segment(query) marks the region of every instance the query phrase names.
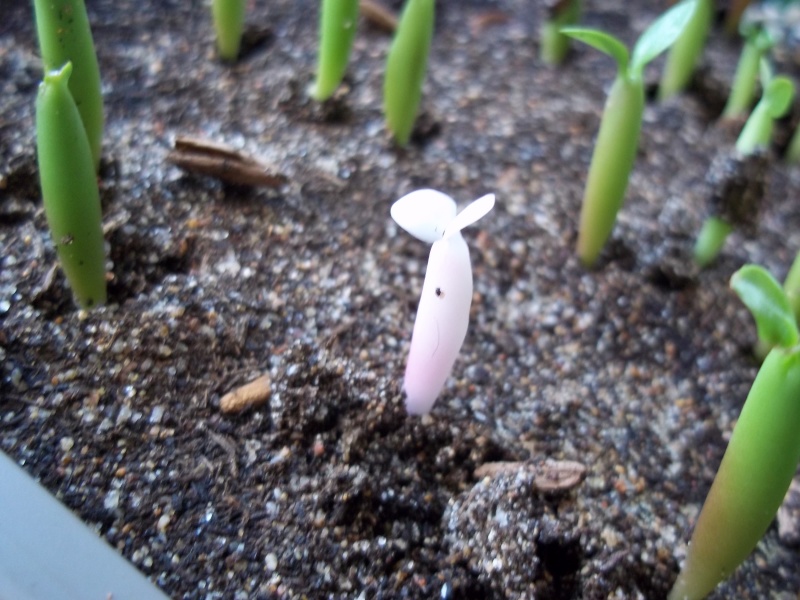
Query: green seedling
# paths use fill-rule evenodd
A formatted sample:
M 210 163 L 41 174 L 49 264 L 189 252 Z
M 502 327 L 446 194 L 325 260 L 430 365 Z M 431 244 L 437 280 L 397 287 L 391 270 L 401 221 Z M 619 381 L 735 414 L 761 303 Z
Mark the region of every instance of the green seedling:
M 45 72 L 61 69 L 68 61 L 73 63 L 73 72 L 69 80 L 69 90 L 76 104 L 90 144 L 95 172 L 98 170 L 101 156 L 104 119 L 99 68 L 85 5 L 83 0 L 34 0 L 35 17 L 40 48 Z
M 72 64 L 68 62 L 60 70 L 47 72 L 40 86 L 36 102 L 36 131 L 37 155 L 44 210 L 53 241 L 63 270 L 78 305 L 86 308 L 106 303 L 105 253 L 101 217 L 101 209 L 97 182 L 90 145 L 75 101 L 67 85 L 72 72 Z
M 684 90 L 691 80 L 697 63 L 703 51 L 714 12 L 714 5 L 713 0 L 698 0 L 695 10 L 685 29 L 675 42 L 669 51 L 659 87 L 659 99 L 664 100 Z
M 749 117 L 736 142 L 736 150 L 743 155 L 747 155 L 768 147 L 771 141 L 775 120 L 784 116 L 789 109 L 794 97 L 794 85 L 788 77 L 783 76 L 773 77 L 767 62 L 762 60 L 762 84 L 764 91 L 760 100 Z
M 721 117 L 727 119 L 741 118 L 749 112 L 755 97 L 756 87 L 761 61 L 774 44 L 774 41 L 768 32 L 760 25 L 753 23 L 743 23 L 741 33 L 745 41 L 736 70 L 729 97 Z
M 550 0 L 547 4 L 548 15 L 540 30 L 540 58 L 547 64 L 555 66 L 562 63 L 569 49 L 569 38 L 561 32 L 562 28 L 578 23 L 581 11 L 581 0 Z
M 212 0 L 212 15 L 216 36 L 218 53 L 223 60 L 235 61 L 239 54 L 244 26 L 247 0 Z
M 785 159 L 788 163 L 793 164 L 800 163 L 800 125 L 798 125 L 795 130 L 789 143 L 785 155 Z
M 800 323 L 800 252 L 798 252 L 783 283 L 783 290 L 788 300 L 796 322 Z M 754 349 L 754 353 L 757 359 L 763 362 L 769 352 L 773 349 L 772 345 L 759 338 L 756 343 Z
M 420 103 L 434 26 L 435 8 L 435 0 L 407 0 L 400 19 L 387 59 L 384 86 L 384 112 L 388 127 L 397 143 L 405 146 L 410 138 Z
M 800 253 L 798 251 L 784 281 L 783 288 L 791 306 L 796 322 L 800 323 Z
M 311 92 L 312 97 L 316 100 L 323 101 L 329 98 L 340 84 L 347 66 L 356 31 L 356 27 L 359 13 L 359 0 L 323 0 L 320 13 L 319 34 L 319 47 L 317 73 L 317 78 Z
M 581 211 L 578 245 L 578 255 L 584 265 L 591 266 L 595 263 L 615 224 L 616 216 L 622 205 L 637 151 L 645 100 L 643 72 L 646 65 L 669 47 L 680 35 L 695 9 L 696 0 L 682 2 L 670 9 L 649 26 L 637 41 L 631 55 L 623 43 L 613 36 L 597 30 L 580 28 L 563 28 L 562 33 L 579 40 L 611 56 L 617 62 L 618 72 L 607 99 L 591 163 Z
M 781 76 L 773 78 L 765 60 L 762 64 L 762 83 L 764 90 L 762 97 L 745 124 L 736 143 L 736 152 L 743 158 L 767 149 L 770 143 L 775 120 L 783 116 L 791 105 L 794 95 L 794 86 L 789 78 Z M 736 225 L 745 224 L 736 222 L 739 218 L 732 215 L 737 212 L 746 222 L 753 216 L 747 212 L 734 209 L 730 215 L 713 215 L 706 220 L 697 239 L 694 250 L 694 260 L 699 267 L 705 267 L 712 263 L 720 253 L 729 235 Z
M 731 278 L 731 286 L 755 317 L 760 340 L 774 347 L 767 356 L 752 385 L 718 471 L 697 521 L 689 546 L 685 562 L 668 600 L 699 600 L 708 594 L 737 568 L 752 551 L 771 523 L 789 487 L 800 460 L 800 349 L 797 323 L 788 298 L 776 280 L 761 267 L 746 264 Z

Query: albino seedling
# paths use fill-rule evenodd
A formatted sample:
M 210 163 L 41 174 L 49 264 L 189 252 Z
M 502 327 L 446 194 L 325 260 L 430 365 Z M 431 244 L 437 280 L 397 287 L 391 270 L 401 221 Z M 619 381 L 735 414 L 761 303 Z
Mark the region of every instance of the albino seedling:
M 407 194 L 393 204 L 390 215 L 399 226 L 415 237 L 432 245 L 414 327 L 404 381 L 407 411 L 411 414 L 425 414 L 429 412 L 447 379 L 466 336 L 473 289 L 471 265 L 468 247 L 460 232 L 484 216 L 494 207 L 495 194 L 486 195 L 471 203 L 458 214 L 455 200 L 442 193 L 428 188 Z

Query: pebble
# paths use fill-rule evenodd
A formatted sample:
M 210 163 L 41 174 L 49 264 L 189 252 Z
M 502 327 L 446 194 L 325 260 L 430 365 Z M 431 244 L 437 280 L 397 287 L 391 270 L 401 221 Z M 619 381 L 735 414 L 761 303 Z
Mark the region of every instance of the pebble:
M 265 565 L 268 571 L 272 572 L 276 570 L 278 565 L 278 559 L 276 553 L 268 553 L 265 559 Z

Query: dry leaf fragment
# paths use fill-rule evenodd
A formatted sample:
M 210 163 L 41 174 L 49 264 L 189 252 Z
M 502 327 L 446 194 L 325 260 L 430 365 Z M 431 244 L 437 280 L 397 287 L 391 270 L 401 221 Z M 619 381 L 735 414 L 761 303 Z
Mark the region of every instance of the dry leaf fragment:
M 187 137 L 178 137 L 175 141 L 174 148 L 167 156 L 167 161 L 172 163 L 188 172 L 211 176 L 236 185 L 257 186 L 263 186 L 277 188 L 282 186 L 287 182 L 287 178 L 280 174 L 271 173 L 268 167 L 259 161 L 228 146 L 210 141 Z
M 548 492 L 569 490 L 581 483 L 585 477 L 587 469 L 584 464 L 573 461 L 558 461 L 549 459 L 537 463 L 529 462 L 491 462 L 482 464 L 475 469 L 474 476 L 479 479 L 513 473 L 523 470 L 534 473 L 534 487 L 539 491 Z
M 397 27 L 397 17 L 391 11 L 375 0 L 360 0 L 359 6 L 360 12 L 366 19 L 382 29 L 391 33 L 395 31 Z
M 487 10 L 470 18 L 469 23 L 470 33 L 475 37 L 479 36 L 483 31 L 493 26 L 502 25 L 510 21 L 510 16 L 505 12 L 498 10 Z
M 220 408 L 223 413 L 239 413 L 249 409 L 259 407 L 266 403 L 270 396 L 271 392 L 271 381 L 268 375 L 264 375 L 231 391 L 223 396 L 220 400 Z
M 572 489 L 581 483 L 585 477 L 587 469 L 584 464 L 573 461 L 564 461 L 546 460 L 538 466 L 535 478 L 535 484 L 538 489 L 542 491 L 558 491 Z

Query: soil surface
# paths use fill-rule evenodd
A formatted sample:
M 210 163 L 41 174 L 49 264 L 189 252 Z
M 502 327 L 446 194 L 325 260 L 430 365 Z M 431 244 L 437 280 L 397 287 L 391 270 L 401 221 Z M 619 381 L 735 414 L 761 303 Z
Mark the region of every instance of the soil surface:
M 525 0 L 441 0 L 418 134 L 407 149 L 390 143 L 381 115 L 382 64 L 391 38 L 379 28 L 362 21 L 344 87 L 323 107 L 306 98 L 316 59 L 316 1 L 251 2 L 246 53 L 235 65 L 217 61 L 206 3 L 169 0 L 89 1 L 108 117 L 100 183 L 109 253 L 110 303 L 89 312 L 76 310 L 59 269 L 41 208 L 34 144 L 33 106 L 41 69 L 29 2 L 0 3 L 0 447 L 174 598 L 664 598 L 678 571 L 693 525 L 758 366 L 752 357 L 755 324 L 728 288 L 729 275 L 745 262 L 761 263 L 782 279 L 800 245 L 800 172 L 771 156 L 761 219 L 751 232 L 733 234 L 717 264 L 698 274 L 689 255 L 712 194 L 705 177 L 714 157 L 732 146 L 739 129 L 716 123 L 739 48 L 714 33 L 700 80 L 686 95 L 647 105 L 638 159 L 616 230 L 596 270 L 582 269 L 574 253 L 577 217 L 602 106 L 616 69 L 608 56 L 576 45 L 563 69 L 548 69 L 537 60 L 536 32 L 544 10 Z M 464 234 L 471 248 L 475 285 L 470 330 L 452 376 L 429 417 L 407 417 L 400 384 L 429 248 L 393 225 L 388 208 L 401 195 L 421 187 L 440 189 L 462 203 L 496 192 L 497 208 Z M 277 189 L 234 186 L 183 171 L 164 160 L 177 136 L 201 137 L 259 157 L 288 179 Z M 712 597 L 794 599 L 800 587 L 800 551 L 773 526 L 748 561 Z M 587 2 L 583 22 L 633 41 L 666 3 Z M 265 404 L 237 415 L 220 412 L 221 396 L 266 373 L 272 390 Z M 546 489 L 558 462 L 571 460 L 587 469 L 583 482 Z M 793 73 L 792 52 L 785 51 L 778 70 Z M 789 120 L 779 125 L 779 140 L 790 133 Z

